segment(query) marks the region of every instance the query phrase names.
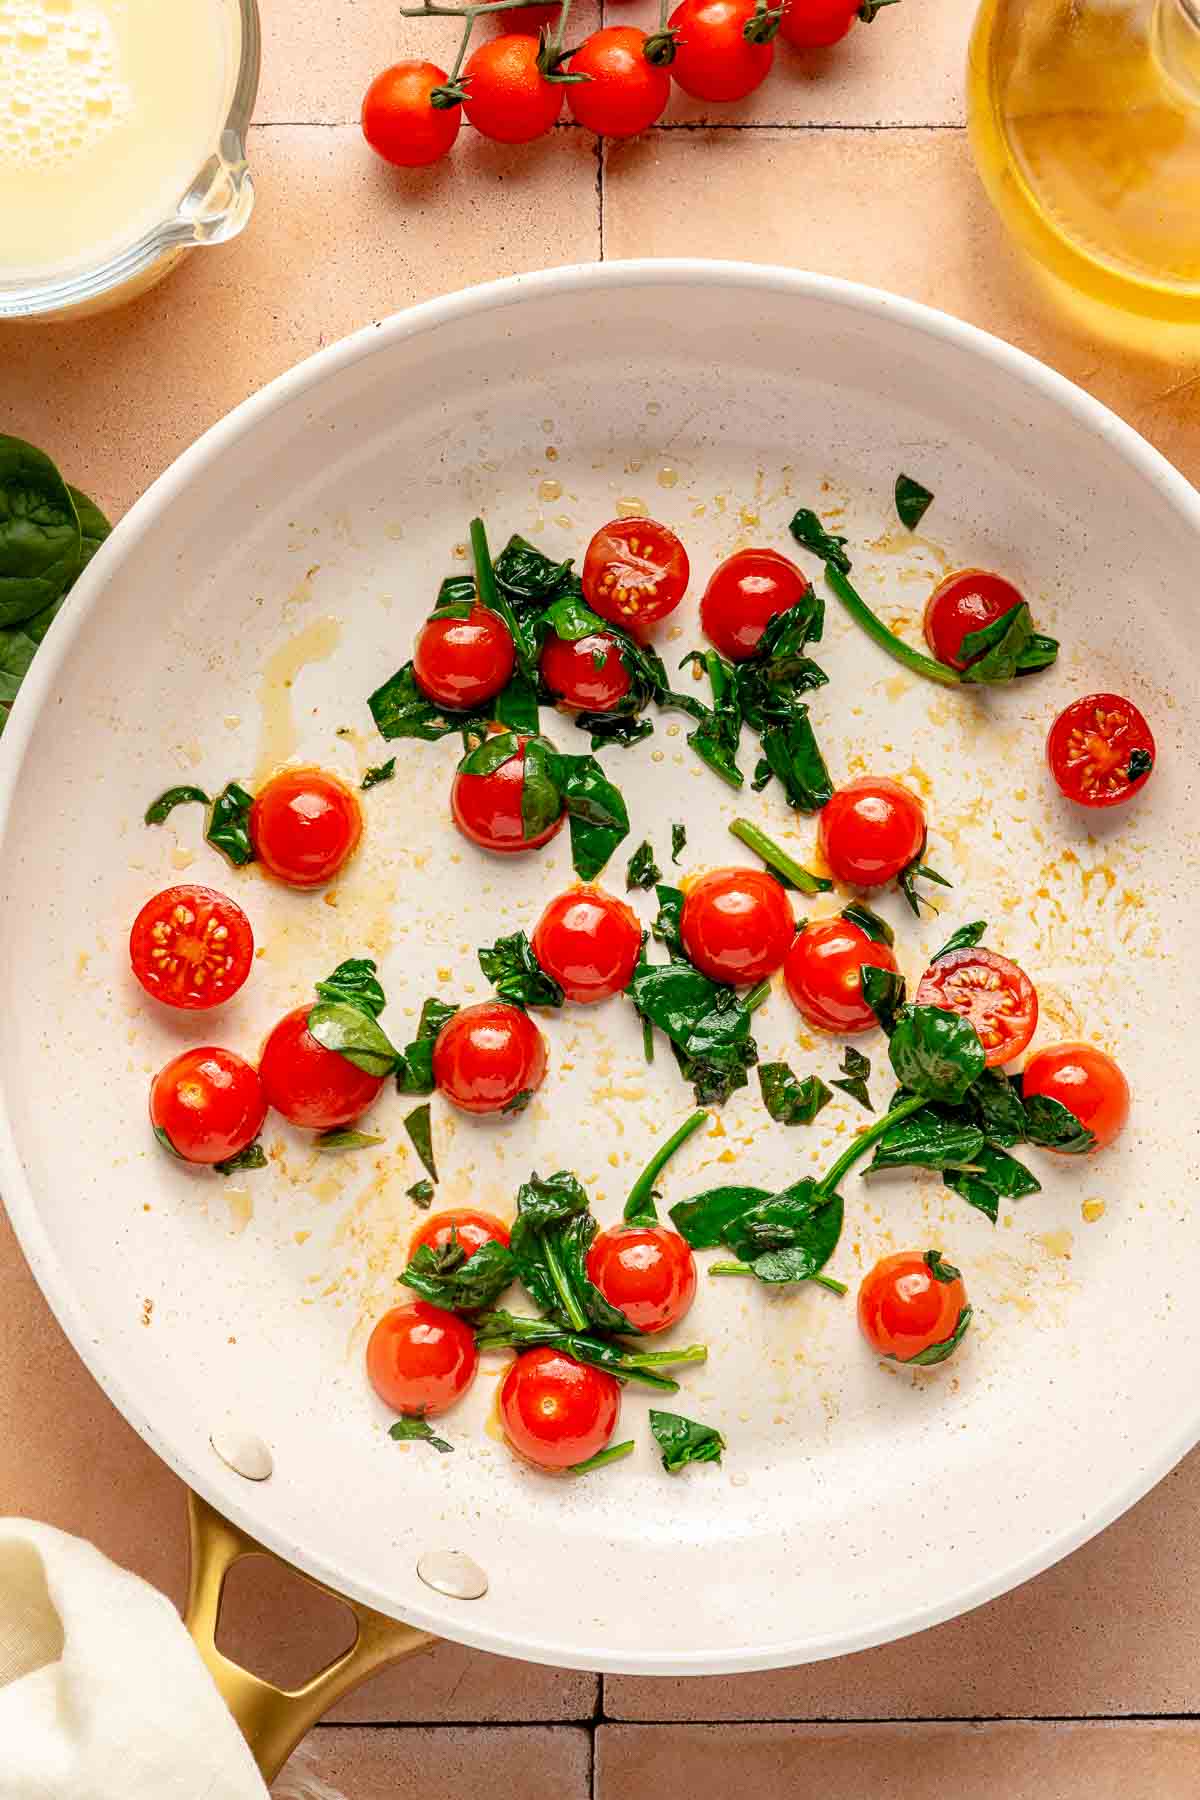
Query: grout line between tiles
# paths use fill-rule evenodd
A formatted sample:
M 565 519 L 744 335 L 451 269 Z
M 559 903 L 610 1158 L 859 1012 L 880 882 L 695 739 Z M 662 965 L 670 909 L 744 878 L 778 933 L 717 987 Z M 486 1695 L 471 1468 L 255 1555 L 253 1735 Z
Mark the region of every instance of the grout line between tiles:
M 647 1730 L 684 1726 L 711 1729 L 790 1725 L 814 1728 L 840 1727 L 844 1728 L 923 1725 L 967 1725 L 1020 1724 L 1034 1726 L 1061 1724 L 1119 1726 L 1132 1723 L 1179 1723 L 1200 1724 L 1200 1712 L 1129 1712 L 1096 1714 L 1078 1713 L 1047 1715 L 1025 1714 L 976 1714 L 912 1715 L 839 1718 L 828 1716 L 721 1717 L 714 1719 L 683 1718 L 650 1720 L 638 1720 L 604 1715 L 601 1724 Z

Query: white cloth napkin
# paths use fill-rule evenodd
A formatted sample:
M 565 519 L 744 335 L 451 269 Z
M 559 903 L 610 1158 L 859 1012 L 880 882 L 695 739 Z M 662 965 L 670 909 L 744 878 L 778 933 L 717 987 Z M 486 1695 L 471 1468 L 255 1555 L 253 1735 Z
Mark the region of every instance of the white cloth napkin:
M 0 1800 L 263 1800 L 267 1792 L 251 1756 L 172 1605 L 151 1586 L 111 1562 L 89 1544 L 49 1527 L 20 1519 L 0 1520 Z

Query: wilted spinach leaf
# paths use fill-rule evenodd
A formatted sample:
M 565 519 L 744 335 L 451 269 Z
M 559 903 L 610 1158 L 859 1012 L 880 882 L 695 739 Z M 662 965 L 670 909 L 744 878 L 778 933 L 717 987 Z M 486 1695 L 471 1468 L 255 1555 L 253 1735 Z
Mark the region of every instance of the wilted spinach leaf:
M 984 1145 L 983 1135 L 978 1127 L 930 1105 L 898 1121 L 886 1131 L 876 1144 L 874 1157 L 867 1171 L 913 1166 L 941 1169 L 960 1169 L 978 1164 Z
M 677 864 L 681 853 L 686 844 L 687 834 L 685 826 L 681 823 L 673 823 L 671 827 L 671 854 L 672 862 Z
M 750 1012 L 732 989 L 714 982 L 684 962 L 671 962 L 665 965 L 639 964 L 634 971 L 628 990 L 637 1010 L 668 1036 L 685 1079 L 694 1082 L 697 1104 L 723 1103 L 733 1091 L 747 1084 L 746 1070 L 758 1061 L 757 1047 L 750 1033 Z
M 810 509 L 800 508 L 790 522 L 790 532 L 798 543 L 818 556 L 829 565 L 847 575 L 851 567 L 851 561 L 845 550 L 846 538 L 826 531 L 816 513 Z
M 841 1066 L 842 1078 L 833 1080 L 832 1085 L 856 1100 L 868 1110 L 874 1111 L 867 1086 L 871 1071 L 871 1063 L 869 1058 L 852 1046 L 846 1046 Z
M 165 822 L 172 811 L 180 805 L 197 803 L 206 806 L 210 805 L 210 798 L 205 791 L 194 785 L 180 785 L 167 790 L 151 803 L 144 815 L 144 824 L 149 825 L 159 825 Z
M 973 1312 L 971 1306 L 966 1306 L 961 1311 L 953 1333 L 950 1338 L 927 1348 L 910 1358 L 892 1360 L 903 1360 L 906 1366 L 934 1366 L 943 1362 L 953 1353 L 961 1342 L 971 1322 Z
M 894 945 L 895 939 L 892 927 L 861 899 L 856 899 L 842 909 L 841 917 L 861 930 L 871 941 L 884 944 L 890 947 Z
M 490 1308 L 515 1278 L 516 1270 L 514 1259 L 509 1248 L 490 1239 L 469 1256 L 453 1231 L 450 1242 L 439 1250 L 422 1244 L 398 1279 L 424 1299 L 452 1311 L 475 1312 Z
M 972 1206 L 984 1213 L 994 1225 L 997 1221 L 1000 1199 L 1017 1198 L 1040 1191 L 1040 1184 L 1027 1168 L 1004 1150 L 986 1142 L 972 1159 L 974 1166 L 971 1170 L 947 1169 L 942 1173 L 945 1184 L 960 1195 Z
M 637 888 L 648 889 L 661 881 L 662 872 L 656 862 L 650 841 L 646 839 L 635 851 L 627 863 L 626 880 L 627 892 Z
M 935 962 L 954 951 L 965 948 L 972 948 L 979 944 L 986 933 L 988 927 L 985 921 L 974 921 L 958 928 L 941 948 L 929 960 Z
M 1028 1141 L 1038 1146 L 1069 1154 L 1087 1154 L 1095 1145 L 1095 1135 L 1080 1123 L 1073 1113 L 1059 1101 L 1044 1095 L 1024 1096 Z
M 663 1467 L 672 1474 L 693 1463 L 720 1463 L 726 1445 L 723 1436 L 717 1429 L 676 1414 L 652 1408 L 648 1411 L 650 1428 L 661 1453 Z
M 364 774 L 360 784 L 361 790 L 365 791 L 390 780 L 394 777 L 397 759 L 393 756 L 380 765 L 369 767 Z
M 213 803 L 205 834 L 206 840 L 223 853 L 234 866 L 244 866 L 255 859 L 255 851 L 249 830 L 249 819 L 253 801 L 251 794 L 236 781 L 230 781 Z
M 961 1101 L 986 1064 L 984 1048 L 974 1027 L 959 1015 L 936 1007 L 916 1005 L 906 1007 L 897 1015 L 889 1046 L 890 1063 L 901 1085 L 911 1093 L 952 1103 Z
M 526 933 L 521 930 L 498 939 L 491 948 L 479 948 L 478 959 L 485 978 L 491 982 L 502 999 L 522 1007 L 536 1006 L 561 1007 L 565 995 L 558 983 L 544 971 L 536 959 Z
M 673 960 L 687 961 L 682 944 L 680 924 L 684 896 L 681 890 L 665 885 L 658 885 L 655 890 L 659 908 L 657 916 L 651 927 L 653 936 L 666 946 Z
M 898 972 L 864 964 L 860 973 L 861 990 L 864 998 L 876 1016 L 884 1032 L 890 1037 L 893 1033 L 898 1019 L 905 1004 L 905 980 Z
M 894 492 L 896 511 L 901 521 L 911 532 L 916 530 L 934 498 L 933 493 L 908 475 L 902 473 L 896 479 Z
M 389 1429 L 389 1436 L 396 1441 L 418 1441 L 427 1443 L 440 1453 L 452 1453 L 453 1445 L 436 1434 L 433 1429 L 422 1416 L 407 1416 L 396 1420 Z
M 255 1140 L 233 1156 L 213 1165 L 215 1172 L 226 1177 L 238 1172 L 263 1168 L 268 1165 L 268 1159 L 259 1141 Z
M 405 1190 L 407 1196 L 422 1210 L 428 1210 L 434 1196 L 434 1185 L 428 1178 L 423 1178 Z
M 377 976 L 377 965 L 372 959 L 359 958 L 343 961 L 326 980 L 316 983 L 316 992 L 324 1002 L 345 1002 L 358 1008 L 372 1018 L 378 1018 L 386 1004 L 386 997 Z
M 767 1112 L 774 1121 L 790 1126 L 811 1124 L 832 1098 L 829 1087 L 814 1073 L 799 1080 L 785 1061 L 758 1064 L 758 1075 L 763 1099 Z
M 342 1000 L 322 1001 L 316 1003 L 309 1012 L 307 1026 L 310 1035 L 326 1049 L 337 1052 L 367 1074 L 382 1078 L 393 1071 L 399 1060 L 397 1052 L 371 1012 L 356 1001 Z

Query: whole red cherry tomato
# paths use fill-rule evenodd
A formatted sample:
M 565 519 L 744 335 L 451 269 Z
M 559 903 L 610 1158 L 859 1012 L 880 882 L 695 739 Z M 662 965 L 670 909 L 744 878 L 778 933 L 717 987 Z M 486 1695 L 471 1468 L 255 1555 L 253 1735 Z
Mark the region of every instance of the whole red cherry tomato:
M 436 1252 L 445 1248 L 455 1239 L 468 1259 L 486 1243 L 493 1242 L 508 1247 L 510 1240 L 508 1228 L 490 1214 L 470 1209 L 461 1208 L 446 1210 L 432 1215 L 421 1224 L 411 1239 L 409 1249 L 410 1260 L 422 1246 Z
M 135 918 L 130 937 L 131 964 L 138 981 L 153 998 L 184 1010 L 208 1009 L 228 1000 L 240 989 L 250 970 L 255 945 L 248 917 L 236 903 L 218 891 L 198 885 L 182 884 L 166 889 L 147 901 Z
M 963 638 L 994 623 L 1022 604 L 1024 597 L 1015 586 L 999 575 L 971 567 L 946 576 L 934 589 L 926 605 L 924 617 L 924 636 L 936 659 L 960 670 L 966 668 L 973 659 L 962 654 Z
M 956 1348 L 972 1318 L 961 1274 L 936 1251 L 909 1251 L 886 1257 L 876 1264 L 861 1283 L 858 1302 L 859 1325 L 868 1343 L 880 1355 L 902 1363 L 934 1364 L 945 1360 Z
M 820 846 L 833 877 L 839 882 L 864 888 L 879 887 L 894 878 L 920 855 L 926 840 L 926 822 L 921 802 L 906 788 L 890 778 L 869 776 L 854 780 L 837 790 L 820 814 L 818 833 Z
M 546 1041 L 538 1028 L 521 1008 L 502 1002 L 486 1002 L 460 1009 L 442 1026 L 433 1049 L 433 1075 L 438 1090 L 461 1110 L 477 1114 L 519 1110 L 543 1081 L 547 1062 Z
M 986 1066 L 1000 1066 L 1018 1056 L 1028 1045 L 1038 1022 L 1038 1003 L 1035 989 L 1026 974 L 1015 962 L 991 950 L 977 946 L 952 950 L 939 957 L 926 971 L 917 990 L 916 1003 L 958 1013 L 974 1026 L 984 1047 Z
M 528 835 L 525 814 L 525 762 L 527 739 L 521 738 L 511 756 L 485 774 L 468 773 L 461 765 L 454 778 L 451 795 L 452 816 L 460 831 L 475 844 L 491 851 L 508 854 L 536 849 L 548 842 L 561 828 L 566 813 L 562 811 L 546 825 Z
M 594 534 L 586 552 L 581 578 L 588 605 L 602 617 L 629 630 L 641 631 L 665 617 L 677 607 L 686 589 L 690 573 L 689 559 L 679 538 L 665 526 L 646 518 L 624 518 L 611 521 Z
M 690 961 L 711 979 L 743 986 L 756 983 L 781 968 L 795 932 L 795 919 L 786 892 L 779 881 L 765 871 L 731 866 L 711 872 L 696 882 L 685 895 L 679 924 L 683 947 Z
M 1126 1125 L 1130 1107 L 1130 1090 L 1126 1078 L 1114 1059 L 1102 1050 L 1084 1043 L 1065 1043 L 1039 1050 L 1026 1063 L 1022 1078 L 1022 1090 L 1025 1100 L 1042 1095 L 1063 1105 L 1095 1139 L 1093 1150 L 1110 1144 Z
M 366 141 L 377 154 L 394 166 L 413 167 L 434 163 L 449 151 L 459 133 L 462 107 L 457 103 L 441 110 L 430 102 L 433 91 L 447 83 L 446 72 L 428 61 L 404 61 L 387 68 L 371 84 L 364 98 L 361 123 Z
M 437 1416 L 460 1399 L 472 1383 L 478 1367 L 478 1353 L 472 1328 L 456 1314 L 420 1300 L 392 1308 L 377 1323 L 367 1344 L 366 1359 L 368 1378 L 382 1402 L 401 1415 Z
M 560 3 L 545 4 L 534 3 L 515 7 L 491 15 L 493 23 L 500 34 L 530 35 L 536 38 L 543 28 L 556 22 L 560 14 Z
M 888 944 L 875 941 L 855 923 L 840 917 L 809 923 L 793 940 L 784 964 L 784 978 L 790 998 L 807 1021 L 819 1029 L 847 1036 L 875 1028 L 879 1021 L 861 994 L 861 970 L 867 965 L 897 973 L 897 962 Z
M 1108 807 L 1122 804 L 1146 784 L 1155 761 L 1155 742 L 1147 721 L 1136 706 L 1124 697 L 1112 694 L 1095 694 L 1074 701 L 1054 721 L 1047 740 L 1047 758 L 1051 772 L 1066 799 L 1087 807 Z
M 470 55 L 462 74 L 467 95 L 462 107 L 470 123 L 487 138 L 506 143 L 526 143 L 551 131 L 563 108 L 564 83 L 548 80 L 539 63 L 541 48 L 537 34 L 519 35 L 507 33 L 482 43 Z
M 779 34 L 796 48 L 819 48 L 831 46 L 846 36 L 862 11 L 862 0 L 787 0 Z
M 558 983 L 569 1001 L 586 1004 L 602 1000 L 626 989 L 641 949 L 641 926 L 629 905 L 594 886 L 581 886 L 553 898 L 546 907 L 532 935 L 532 950 L 540 966 Z
M 717 567 L 710 579 L 701 602 L 701 622 L 703 630 L 722 655 L 735 663 L 751 656 L 771 619 L 793 606 L 808 592 L 810 584 L 801 570 L 786 557 L 770 549 L 749 549 L 734 553 Z
M 609 1303 L 623 1313 L 635 1329 L 650 1334 L 670 1328 L 682 1319 L 694 1301 L 697 1283 L 695 1261 L 690 1247 L 680 1234 L 661 1226 L 619 1226 L 602 1232 L 594 1239 L 587 1256 L 587 1274 Z
M 476 603 L 467 618 L 435 613 L 423 624 L 414 642 L 413 673 L 417 686 L 430 698 L 450 710 L 471 710 L 497 695 L 511 679 L 515 661 L 514 642 L 503 620 L 496 613 Z
M 155 1077 L 150 1090 L 150 1119 L 155 1132 L 176 1155 L 190 1162 L 209 1165 L 225 1161 L 246 1148 L 257 1137 L 266 1118 L 267 1102 L 258 1073 L 243 1058 L 223 1048 L 210 1046 L 187 1050 L 170 1061 Z
M 339 1052 L 325 1048 L 306 1029 L 311 1005 L 304 1005 L 287 1014 L 273 1029 L 264 1046 L 259 1071 L 269 1103 L 295 1126 L 322 1131 L 352 1123 L 373 1103 L 383 1086 L 383 1078 L 365 1072 Z
M 567 86 L 567 103 L 578 124 L 601 135 L 618 138 L 632 137 L 648 129 L 662 115 L 670 96 L 670 79 L 666 69 L 651 63 L 645 55 L 647 34 L 633 26 L 609 26 L 592 33 L 570 59 L 568 72 L 587 76 L 587 80 Z
M 362 811 L 356 795 L 335 776 L 314 766 L 284 770 L 267 782 L 254 801 L 248 825 L 255 852 L 266 870 L 287 885 L 304 888 L 325 884 L 339 872 L 358 846 L 362 831 Z
M 631 685 L 631 676 L 618 640 L 606 634 L 597 633 L 573 640 L 564 640 L 551 632 L 541 655 L 541 673 L 547 685 L 562 703 L 585 710 L 601 712 L 612 710 L 627 694 Z
M 609 1444 L 620 1410 L 620 1388 L 612 1375 L 593 1366 L 581 1364 L 558 1350 L 546 1347 L 519 1354 L 506 1373 L 498 1398 L 502 1425 L 511 1447 L 529 1462 L 546 1469 L 562 1470 L 589 1459 Z
M 669 70 L 677 84 L 693 98 L 715 102 L 737 101 L 755 90 L 769 73 L 774 57 L 773 37 L 778 29 L 778 19 L 768 11 L 757 9 L 757 0 L 683 0 L 670 16 L 669 27 L 676 36 L 675 55 Z

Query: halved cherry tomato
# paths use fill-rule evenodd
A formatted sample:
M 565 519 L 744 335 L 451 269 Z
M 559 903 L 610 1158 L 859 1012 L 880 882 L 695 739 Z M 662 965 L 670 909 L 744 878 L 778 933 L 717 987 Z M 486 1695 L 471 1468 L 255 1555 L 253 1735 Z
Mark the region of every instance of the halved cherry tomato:
M 444 1249 L 455 1239 L 468 1259 L 486 1243 L 493 1242 L 508 1247 L 510 1240 L 508 1228 L 492 1215 L 469 1209 L 447 1209 L 432 1215 L 424 1221 L 413 1235 L 409 1248 L 410 1260 L 419 1248 L 426 1247 L 433 1251 Z
M 818 833 L 820 845 L 832 875 L 837 881 L 864 888 L 879 887 L 895 877 L 921 854 L 926 838 L 926 820 L 921 802 L 911 791 L 889 777 L 861 777 L 838 789 L 820 814 Z
M 418 687 L 430 698 L 450 710 L 471 710 L 497 695 L 507 684 L 514 669 L 515 651 L 511 635 L 502 618 L 477 603 L 466 618 L 434 614 L 423 624 L 415 640 L 413 652 L 413 675 Z
M 861 1284 L 858 1301 L 858 1320 L 865 1339 L 878 1354 L 901 1363 L 943 1361 L 957 1346 L 953 1341 L 966 1313 L 968 1325 L 970 1318 L 966 1292 L 960 1273 L 936 1251 L 909 1251 L 885 1257 L 868 1273 Z
M 784 963 L 784 979 L 790 997 L 807 1022 L 819 1029 L 847 1036 L 875 1028 L 879 1022 L 861 994 L 861 970 L 867 965 L 897 973 L 897 961 L 888 944 L 874 941 L 857 925 L 841 917 L 812 922 L 795 936 Z
M 693 1304 L 697 1285 L 696 1263 L 690 1247 L 680 1234 L 661 1226 L 619 1226 L 600 1233 L 593 1242 L 587 1256 L 587 1274 L 611 1305 L 624 1314 L 633 1327 L 649 1335 L 669 1328 L 681 1320 Z
M 216 890 L 194 884 L 181 884 L 162 891 L 141 907 L 130 933 L 130 956 L 134 974 L 149 995 L 172 1006 L 187 1010 L 209 1009 L 231 998 L 243 985 L 253 961 L 253 933 L 247 916 L 236 903 Z
M 567 86 L 567 103 L 577 122 L 589 130 L 609 137 L 628 138 L 646 130 L 662 115 L 670 96 L 671 84 L 667 70 L 650 62 L 645 55 L 647 34 L 632 26 L 609 26 L 592 33 L 572 56 L 568 65 L 569 73 L 586 75 L 587 80 Z
M 629 630 L 641 631 L 670 614 L 680 602 L 688 584 L 690 569 L 687 554 L 679 538 L 665 526 L 647 518 L 622 518 L 611 521 L 594 534 L 586 553 L 581 578 L 587 602 L 598 615 Z M 586 90 L 583 86 L 569 90 L 573 96 Z
M 778 23 L 757 10 L 757 0 L 683 0 L 670 16 L 669 27 L 676 36 L 676 50 L 669 71 L 679 86 L 692 97 L 713 102 L 737 101 L 757 89 L 769 72 L 775 55 L 772 41 Z M 755 35 L 746 37 L 747 26 Z
M 563 811 L 547 827 L 527 837 L 522 808 L 525 782 L 524 771 L 526 740 L 522 739 L 517 750 L 503 763 L 487 774 L 456 772 L 451 793 L 452 816 L 460 831 L 480 847 L 499 853 L 510 854 L 539 848 L 556 835 L 566 817 Z
M 1009 1062 L 1025 1049 L 1033 1035 L 1039 1015 L 1036 991 L 1024 971 L 1013 960 L 977 945 L 954 950 L 939 957 L 923 974 L 915 1002 L 959 1014 L 974 1026 L 984 1047 L 986 1066 L 993 1067 Z
M 1047 758 L 1052 775 L 1066 798 L 1087 807 L 1109 807 L 1123 803 L 1146 784 L 1155 760 L 1155 741 L 1145 717 L 1131 701 L 1114 694 L 1094 694 L 1074 701 L 1054 721 L 1047 739 Z
M 1022 604 L 1024 598 L 1020 591 L 1003 577 L 981 569 L 970 568 L 949 574 L 935 587 L 926 605 L 924 617 L 924 635 L 933 655 L 939 660 L 959 670 L 966 668 L 973 659 L 962 656 L 962 644 L 965 637 L 988 626 Z
M 260 1072 L 268 1102 L 295 1126 L 316 1130 L 326 1130 L 352 1123 L 373 1103 L 383 1086 L 383 1078 L 367 1073 L 337 1051 L 326 1049 L 306 1030 L 312 1005 L 304 1005 L 287 1014 L 272 1030 L 261 1053 Z
M 561 114 L 565 84 L 548 80 L 539 65 L 541 46 L 536 32 L 530 35 L 507 33 L 480 44 L 471 54 L 462 73 L 467 96 L 462 106 L 470 123 L 487 138 L 504 143 L 530 143 L 550 131 Z
M 630 906 L 595 886 L 582 886 L 554 898 L 546 907 L 532 935 L 532 950 L 541 967 L 561 986 L 567 998 L 576 1003 L 587 1004 L 603 1000 L 627 987 L 641 948 L 641 926 Z
M 1130 1107 L 1130 1090 L 1126 1078 L 1115 1060 L 1102 1050 L 1084 1043 L 1065 1043 L 1039 1050 L 1027 1062 L 1022 1077 L 1022 1092 L 1027 1099 L 1039 1094 L 1062 1103 L 1095 1138 L 1094 1150 L 1111 1144 L 1127 1123 Z
M 787 0 L 779 34 L 796 48 L 818 48 L 831 46 L 845 37 L 860 14 L 862 0 Z
M 366 1361 L 368 1377 L 381 1401 L 401 1415 L 437 1416 L 460 1399 L 472 1383 L 479 1364 L 473 1329 L 456 1314 L 420 1300 L 393 1308 L 378 1321 L 367 1344 Z
M 258 1135 L 266 1118 L 267 1101 L 259 1075 L 242 1057 L 222 1048 L 209 1046 L 188 1050 L 173 1058 L 155 1077 L 150 1090 L 150 1120 L 155 1131 L 179 1157 L 190 1162 L 209 1165 L 225 1161 L 247 1147 Z
M 620 1409 L 620 1388 L 613 1376 L 591 1365 L 585 1365 L 552 1348 L 536 1348 L 518 1356 L 507 1371 L 499 1395 L 500 1418 L 509 1444 L 525 1459 L 544 1469 L 563 1470 L 597 1455 L 611 1440 Z
M 618 639 L 599 633 L 573 640 L 563 640 L 552 632 L 547 639 L 541 658 L 541 673 L 547 685 L 560 700 L 570 706 L 600 712 L 613 709 L 630 689 L 631 677 Z
M 320 768 L 308 766 L 283 771 L 269 780 L 257 796 L 250 813 L 249 830 L 257 856 L 269 873 L 290 886 L 309 888 L 329 882 L 342 868 L 358 846 L 362 832 L 362 811 L 356 795 L 336 777 Z
M 428 61 L 409 61 L 394 64 L 374 79 L 364 97 L 361 120 L 363 133 L 370 147 L 388 163 L 405 167 L 423 166 L 437 161 L 450 150 L 460 130 L 462 109 L 457 103 L 445 109 L 434 108 L 430 97 L 434 89 L 447 84 L 446 72 Z
M 748 549 L 732 554 L 714 570 L 701 602 L 701 622 L 703 630 L 722 655 L 735 662 L 751 656 L 771 619 L 797 603 L 808 591 L 811 584 L 801 570 L 786 557 L 770 549 Z
M 679 923 L 684 952 L 696 967 L 713 979 L 738 985 L 751 985 L 774 973 L 782 965 L 795 932 L 795 920 L 787 894 L 780 882 L 764 870 L 730 867 L 710 872 L 695 883 L 686 893 Z
M 545 1038 L 523 1009 L 503 1002 L 485 1002 L 458 1010 L 441 1029 L 433 1049 L 433 1075 L 438 1090 L 463 1111 L 479 1114 L 518 1110 L 516 1104 L 539 1088 L 546 1072 L 547 1054 Z

